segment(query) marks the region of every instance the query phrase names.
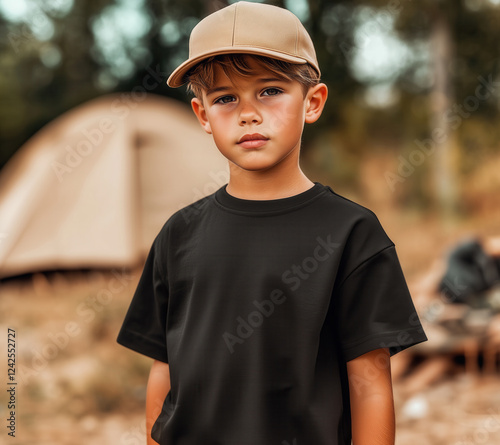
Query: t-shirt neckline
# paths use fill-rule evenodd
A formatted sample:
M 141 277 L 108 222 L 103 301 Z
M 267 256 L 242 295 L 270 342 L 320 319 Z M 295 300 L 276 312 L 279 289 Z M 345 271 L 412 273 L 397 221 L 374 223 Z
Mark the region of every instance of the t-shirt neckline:
M 325 186 L 315 181 L 313 186 L 305 191 L 289 197 L 267 200 L 253 200 L 238 198 L 228 193 L 226 189 L 227 184 L 221 187 L 214 195 L 216 203 L 226 209 L 235 212 L 258 214 L 270 214 L 279 213 L 295 209 L 304 205 L 315 199 L 325 191 Z

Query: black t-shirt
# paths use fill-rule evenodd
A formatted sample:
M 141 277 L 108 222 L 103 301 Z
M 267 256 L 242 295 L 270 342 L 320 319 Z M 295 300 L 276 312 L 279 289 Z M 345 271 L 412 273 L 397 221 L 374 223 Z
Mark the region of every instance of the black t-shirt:
M 407 288 L 393 244 L 372 212 L 334 193 L 329 187 L 316 183 L 313 187 L 302 193 L 288 198 L 260 201 L 240 199 L 227 194 L 226 186 L 171 216 L 154 241 L 135 294 L 118 337 L 118 343 L 153 358 L 170 364 L 171 389 L 153 429 L 152 437 L 162 445 L 279 445 L 286 444 L 343 445 L 351 443 L 350 416 L 346 362 L 374 349 L 388 347 L 392 354 L 426 339 Z

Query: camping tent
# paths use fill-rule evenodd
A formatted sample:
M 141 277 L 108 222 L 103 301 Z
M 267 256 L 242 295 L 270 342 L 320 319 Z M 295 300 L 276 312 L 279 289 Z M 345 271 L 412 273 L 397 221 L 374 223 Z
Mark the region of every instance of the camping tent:
M 155 95 L 138 95 L 112 94 L 95 99 L 67 112 L 48 124 L 19 149 L 0 174 L 0 278 L 43 270 L 79 268 L 134 266 L 142 260 L 156 234 L 169 216 L 182 207 L 214 191 L 228 181 L 227 163 L 186 105 Z

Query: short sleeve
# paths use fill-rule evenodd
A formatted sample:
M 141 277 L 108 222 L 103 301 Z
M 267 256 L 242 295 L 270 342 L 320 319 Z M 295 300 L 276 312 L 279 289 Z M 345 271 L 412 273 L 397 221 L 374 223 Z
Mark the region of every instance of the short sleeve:
M 157 253 L 156 239 L 148 255 L 141 277 L 123 323 L 117 339 L 118 343 L 135 351 L 157 360 L 168 363 L 168 357 L 166 341 L 166 325 L 168 298 L 168 288 L 165 282 L 165 272 L 160 269 Z
M 338 330 L 339 341 L 345 360 L 349 361 L 369 351 L 381 348 L 389 348 L 391 355 L 418 343 L 427 340 L 409 292 L 394 246 L 392 245 L 369 257 L 351 272 L 334 292 L 336 322 Z

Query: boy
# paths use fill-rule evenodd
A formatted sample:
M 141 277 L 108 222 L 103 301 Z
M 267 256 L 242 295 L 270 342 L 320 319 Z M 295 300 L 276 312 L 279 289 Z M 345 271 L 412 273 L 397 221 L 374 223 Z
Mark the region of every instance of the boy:
M 394 415 L 389 356 L 426 338 L 410 298 L 394 248 L 373 213 L 334 193 L 330 188 L 309 180 L 299 168 L 299 150 L 304 123 L 314 123 L 321 115 L 327 96 L 327 87 L 319 81 L 320 72 L 312 42 L 299 20 L 287 10 L 263 4 L 238 2 L 203 19 L 191 33 L 189 59 L 177 68 L 167 81 L 174 88 L 187 82 L 195 95 L 191 105 L 205 132 L 212 134 L 216 145 L 229 162 L 230 178 L 226 186 L 171 216 L 155 240 L 118 339 L 121 344 L 155 359 L 148 383 L 146 407 L 149 442 L 170 445 L 347 445 L 372 445 L 394 444 Z

